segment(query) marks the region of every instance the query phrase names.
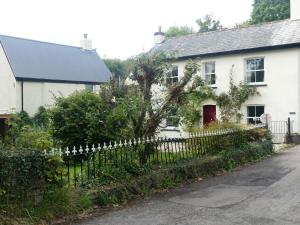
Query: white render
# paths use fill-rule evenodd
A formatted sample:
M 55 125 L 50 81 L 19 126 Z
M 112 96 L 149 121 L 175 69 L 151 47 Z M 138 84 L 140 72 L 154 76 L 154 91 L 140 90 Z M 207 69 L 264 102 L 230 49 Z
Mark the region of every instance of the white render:
M 55 97 L 66 97 L 75 92 L 76 91 L 80 91 L 85 90 L 85 84 L 60 83 L 41 82 L 37 82 L 23 81 L 23 110 L 29 113 L 29 115 L 34 115 L 39 107 L 42 106 L 49 108 L 52 106 L 55 100 Z M 22 109 L 22 93 L 21 82 L 17 80 L 17 89 L 16 87 L 17 94 L 17 98 L 16 109 L 19 113 Z M 95 92 L 99 91 L 100 87 L 99 85 L 94 85 L 94 90 Z
M 213 57 L 200 60 L 198 60 L 198 64 L 203 68 L 203 63 L 208 62 L 215 62 L 216 78 L 216 84 L 214 86 L 216 93 L 228 92 L 229 88 L 230 74 L 232 69 L 233 79 L 236 84 L 245 80 L 245 60 L 251 58 L 258 58 L 263 57 L 265 61 L 265 82 L 257 86 L 256 86 L 261 96 L 256 96 L 252 97 L 243 105 L 241 110 L 244 116 L 242 122 L 247 123 L 246 119 L 247 113 L 247 106 L 252 105 L 265 105 L 265 113 L 270 114 L 273 121 L 286 121 L 288 117 L 292 118 L 294 126 L 294 132 L 300 132 L 300 52 L 300 48 L 291 49 L 273 50 L 262 52 Z M 182 77 L 186 61 L 180 61 L 172 63 L 178 66 L 179 77 Z M 216 105 L 216 103 L 211 100 L 203 103 L 203 105 Z M 219 111 L 217 106 L 217 119 L 219 116 Z M 183 133 L 183 127 L 178 128 Z
M 299 20 L 300 18 L 300 0 L 290 0 L 291 8 L 291 20 Z

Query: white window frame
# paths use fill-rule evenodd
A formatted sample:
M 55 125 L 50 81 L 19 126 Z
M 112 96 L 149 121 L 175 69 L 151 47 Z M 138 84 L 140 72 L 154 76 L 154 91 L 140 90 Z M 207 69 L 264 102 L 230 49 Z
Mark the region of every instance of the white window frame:
M 266 76 L 265 61 L 265 57 L 263 56 L 259 56 L 257 57 L 253 57 L 247 58 L 244 60 L 245 72 L 245 83 L 249 85 L 256 85 L 265 84 L 265 78 L 266 80 L 265 74 Z M 262 69 L 248 70 L 248 60 L 255 60 L 257 59 L 263 59 L 264 64 L 264 68 Z M 261 80 L 260 82 L 256 82 L 256 73 L 255 76 L 255 82 L 248 81 L 248 73 L 254 72 L 257 73 L 255 72 L 260 72 L 263 71 L 264 73 L 264 79 L 261 83 Z
M 258 124 L 257 121 L 260 121 L 259 123 L 261 123 L 260 119 L 260 117 L 257 117 L 256 114 L 256 107 L 264 107 L 264 113 L 266 112 L 266 108 L 265 105 L 259 104 L 255 104 L 253 105 L 247 105 L 246 108 L 247 118 L 246 116 L 247 122 L 247 124 L 251 124 L 247 121 L 250 119 L 253 119 L 255 122 L 255 124 Z M 255 117 L 250 117 L 249 114 L 248 107 L 255 107 Z
M 216 62 L 214 61 L 207 61 L 209 62 L 204 62 L 203 65 L 203 72 L 204 76 L 203 77 L 207 85 L 212 86 L 216 86 Z M 215 72 L 213 73 L 206 73 L 206 64 L 214 64 L 214 66 Z M 211 82 L 212 81 L 212 77 L 210 76 L 214 75 L 215 79 L 214 78 L 215 82 L 213 85 Z M 209 77 L 209 79 L 206 78 Z
M 179 81 L 179 69 L 178 65 L 172 65 L 170 69 L 168 70 L 170 71 L 167 71 L 165 79 L 166 84 L 169 85 L 173 85 L 178 83 Z M 176 68 L 177 68 L 177 76 L 173 76 L 173 69 Z M 169 79 L 170 81 L 170 82 L 168 81 Z M 174 81 L 175 80 L 177 81 Z

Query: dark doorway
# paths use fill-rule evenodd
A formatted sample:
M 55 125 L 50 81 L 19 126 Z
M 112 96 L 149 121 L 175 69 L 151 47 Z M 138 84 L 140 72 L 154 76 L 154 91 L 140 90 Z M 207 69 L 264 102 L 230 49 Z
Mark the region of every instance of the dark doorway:
M 0 118 L 0 139 L 3 138 L 6 131 L 6 127 L 5 120 L 4 118 Z
M 207 105 L 203 106 L 203 123 L 205 126 L 208 125 L 213 122 L 216 121 L 216 105 Z

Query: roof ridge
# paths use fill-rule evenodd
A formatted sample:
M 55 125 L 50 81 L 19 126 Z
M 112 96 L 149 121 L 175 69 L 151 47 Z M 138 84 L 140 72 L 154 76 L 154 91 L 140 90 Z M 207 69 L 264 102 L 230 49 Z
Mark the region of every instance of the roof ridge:
M 240 30 L 249 28 L 253 27 L 257 27 L 266 25 L 279 23 L 288 22 L 288 21 L 292 22 L 293 21 L 289 19 L 285 19 L 283 20 L 279 20 L 275 21 L 265 22 L 257 24 L 244 25 L 240 27 L 225 28 L 223 29 L 213 31 L 203 32 L 199 32 L 191 34 L 184 35 L 180 36 L 167 38 L 167 40 L 173 39 L 177 39 L 184 38 L 192 36 L 197 36 L 208 35 L 213 33 L 217 33 L 229 31 Z M 296 21 L 300 21 L 300 19 L 298 20 L 294 20 Z
M 60 46 L 69 47 L 73 48 L 82 49 L 81 47 L 77 46 L 69 45 L 65 44 L 61 44 L 52 42 L 42 41 L 33 39 L 18 37 L 7 35 L 0 34 L 0 38 L 2 35 L 2 37 L 11 38 L 18 39 L 26 41 L 36 42 L 44 44 L 56 45 Z M 92 50 L 87 50 L 90 51 L 94 51 L 94 49 Z

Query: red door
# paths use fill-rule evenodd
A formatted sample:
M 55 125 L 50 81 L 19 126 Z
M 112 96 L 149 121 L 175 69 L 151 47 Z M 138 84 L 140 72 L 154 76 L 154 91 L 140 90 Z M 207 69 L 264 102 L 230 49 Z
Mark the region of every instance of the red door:
M 207 105 L 203 106 L 203 121 L 204 125 L 208 125 L 212 122 L 216 121 L 216 105 Z

